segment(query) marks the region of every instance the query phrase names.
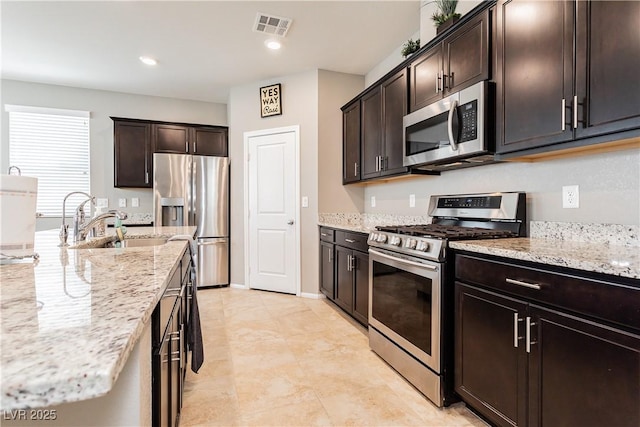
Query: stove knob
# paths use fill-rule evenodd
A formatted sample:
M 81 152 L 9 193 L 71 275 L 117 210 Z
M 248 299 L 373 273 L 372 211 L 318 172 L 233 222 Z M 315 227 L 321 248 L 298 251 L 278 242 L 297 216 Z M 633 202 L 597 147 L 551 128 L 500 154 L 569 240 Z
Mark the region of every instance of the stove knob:
M 380 233 L 377 238 L 377 242 L 381 243 L 385 243 L 387 240 L 387 235 Z
M 396 246 L 401 246 L 401 241 L 400 237 L 396 236 L 393 236 L 390 240 L 390 244 Z
M 369 237 L 368 240 L 374 242 L 377 240 L 377 233 L 373 232 L 371 232 Z
M 411 249 L 416 249 L 417 242 L 415 239 L 409 238 L 408 238 L 405 243 L 405 247 Z
M 428 250 L 429 246 L 427 242 L 423 241 L 420 241 L 417 243 L 416 250 L 420 251 L 425 252 Z

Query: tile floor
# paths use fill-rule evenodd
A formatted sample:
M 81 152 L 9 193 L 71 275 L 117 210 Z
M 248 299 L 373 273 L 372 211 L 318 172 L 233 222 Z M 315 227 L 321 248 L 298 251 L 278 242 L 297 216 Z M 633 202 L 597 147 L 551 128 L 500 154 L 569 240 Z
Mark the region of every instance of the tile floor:
M 442 409 L 436 408 L 373 352 L 369 349 L 366 330 L 342 313 L 330 302 L 261 291 L 224 288 L 201 290 L 198 294 L 205 348 L 205 363 L 197 375 L 188 369 L 180 426 L 388 426 L 487 426 L 461 403 Z

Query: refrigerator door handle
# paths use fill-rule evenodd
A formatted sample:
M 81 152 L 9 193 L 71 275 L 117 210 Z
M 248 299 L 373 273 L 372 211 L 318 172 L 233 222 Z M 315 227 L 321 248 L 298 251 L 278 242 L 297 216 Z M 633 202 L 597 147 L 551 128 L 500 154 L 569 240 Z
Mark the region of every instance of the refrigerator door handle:
M 203 239 L 198 239 L 198 243 L 197 241 L 198 246 L 206 246 L 219 244 L 228 242 L 228 238 L 215 238 L 215 239 L 204 241 L 200 241 Z

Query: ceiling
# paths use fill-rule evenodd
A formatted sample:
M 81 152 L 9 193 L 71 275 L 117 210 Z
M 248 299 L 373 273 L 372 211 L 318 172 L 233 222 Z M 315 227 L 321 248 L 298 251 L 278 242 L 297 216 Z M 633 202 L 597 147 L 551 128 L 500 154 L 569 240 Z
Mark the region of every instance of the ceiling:
M 315 69 L 320 69 L 364 75 L 419 30 L 419 1 L 185 1 L 95 1 L 73 2 L 48 1 L 40 2 L 2 0 L 1 5 L 2 78 L 51 84 L 213 102 L 226 103 L 230 87 Z M 268 35 L 252 31 L 257 12 L 292 18 L 293 22 L 280 50 L 271 52 L 263 45 Z M 140 55 L 150 55 L 158 60 L 158 66 L 149 67 L 137 60 Z

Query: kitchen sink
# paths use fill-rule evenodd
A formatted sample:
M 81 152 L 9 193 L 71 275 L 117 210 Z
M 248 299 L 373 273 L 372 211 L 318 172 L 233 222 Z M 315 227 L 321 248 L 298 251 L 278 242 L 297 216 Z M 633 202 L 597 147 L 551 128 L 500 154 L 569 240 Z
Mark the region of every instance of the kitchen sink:
M 141 247 L 156 246 L 163 245 L 167 243 L 167 238 L 141 238 L 139 239 L 126 239 L 121 242 L 121 247 Z M 103 248 L 111 248 L 115 247 L 115 241 L 111 241 L 104 244 Z

